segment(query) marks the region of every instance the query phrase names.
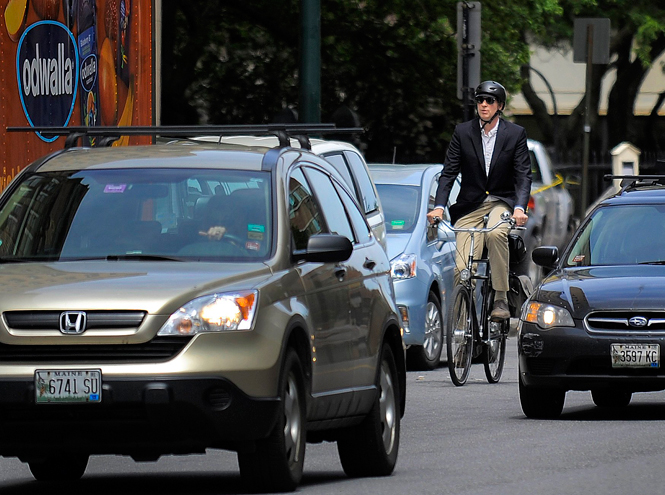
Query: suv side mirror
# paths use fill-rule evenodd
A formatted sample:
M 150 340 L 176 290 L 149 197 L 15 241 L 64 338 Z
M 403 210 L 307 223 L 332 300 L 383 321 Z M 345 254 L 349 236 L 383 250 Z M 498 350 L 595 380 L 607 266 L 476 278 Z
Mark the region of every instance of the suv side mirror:
M 353 246 L 350 240 L 346 237 L 342 235 L 332 234 L 317 234 L 310 237 L 307 244 L 306 252 L 303 258 L 307 261 L 312 262 L 340 262 L 349 259 L 353 250 Z
M 559 254 L 557 246 L 541 246 L 533 249 L 532 254 L 532 260 L 538 265 L 550 270 L 554 268 L 559 258 Z

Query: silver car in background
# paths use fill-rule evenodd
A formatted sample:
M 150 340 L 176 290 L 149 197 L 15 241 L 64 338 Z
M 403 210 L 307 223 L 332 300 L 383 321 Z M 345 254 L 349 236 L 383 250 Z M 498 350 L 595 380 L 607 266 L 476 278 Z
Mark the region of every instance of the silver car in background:
M 409 369 L 432 369 L 438 367 L 444 342 L 446 314 L 454 286 L 454 270 L 455 242 L 443 242 L 438 240 L 436 227 L 429 225 L 425 214 L 434 208 L 434 200 L 439 179 L 443 166 L 439 164 L 399 165 L 370 164 L 369 168 L 380 197 L 386 221 L 386 240 L 397 304 L 403 321 L 404 342 L 407 347 L 407 365 Z M 459 184 L 455 183 L 449 205 L 454 201 L 459 190 Z M 450 221 L 446 207 L 445 220 Z

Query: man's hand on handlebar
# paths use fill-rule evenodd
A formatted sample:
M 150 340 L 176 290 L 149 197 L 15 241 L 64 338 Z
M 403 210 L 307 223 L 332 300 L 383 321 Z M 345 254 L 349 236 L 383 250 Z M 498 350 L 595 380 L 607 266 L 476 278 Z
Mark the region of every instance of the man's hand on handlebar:
M 435 223 L 443 218 L 443 208 L 434 208 L 433 210 L 427 213 L 427 217 L 428 221 L 432 224 Z
M 520 208 L 515 208 L 512 216 L 515 220 L 516 222 L 516 226 L 521 227 L 525 225 L 528 219 L 528 217 L 524 211 Z

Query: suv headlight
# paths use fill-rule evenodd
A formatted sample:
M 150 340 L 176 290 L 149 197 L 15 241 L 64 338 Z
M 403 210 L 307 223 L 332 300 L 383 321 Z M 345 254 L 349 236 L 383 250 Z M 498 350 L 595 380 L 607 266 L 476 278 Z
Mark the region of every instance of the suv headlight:
M 391 261 L 391 277 L 396 280 L 412 278 L 416 276 L 416 254 L 402 254 Z
M 522 320 L 532 323 L 536 323 L 541 329 L 548 330 L 556 326 L 563 326 L 574 327 L 575 324 L 569 311 L 563 308 L 554 305 L 535 302 L 530 302 L 525 305 L 522 316 Z
M 191 301 L 172 314 L 167 322 L 159 331 L 157 335 L 162 336 L 174 336 L 193 335 L 204 332 L 245 331 L 252 329 L 258 301 L 258 291 L 241 291 L 243 292 L 221 293 L 200 297 Z

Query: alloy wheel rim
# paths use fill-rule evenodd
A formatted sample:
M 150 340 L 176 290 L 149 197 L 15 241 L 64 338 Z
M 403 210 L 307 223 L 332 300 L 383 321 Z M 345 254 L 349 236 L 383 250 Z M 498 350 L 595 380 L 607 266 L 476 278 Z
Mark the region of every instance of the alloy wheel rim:
M 299 396 L 296 381 L 292 374 L 289 375 L 285 392 L 284 409 L 285 424 L 284 428 L 285 450 L 288 464 L 292 465 L 298 462 L 300 457 L 300 452 L 302 429 L 302 422 Z
M 381 420 L 382 436 L 385 453 L 390 454 L 394 446 L 397 426 L 396 421 L 396 405 L 393 381 L 388 364 L 384 361 L 381 368 L 381 388 L 379 400 Z
M 441 316 L 436 305 L 432 302 L 428 302 L 426 309 L 425 322 L 425 338 L 423 346 L 425 350 L 427 358 L 431 360 L 435 358 L 442 344 L 442 327 Z

